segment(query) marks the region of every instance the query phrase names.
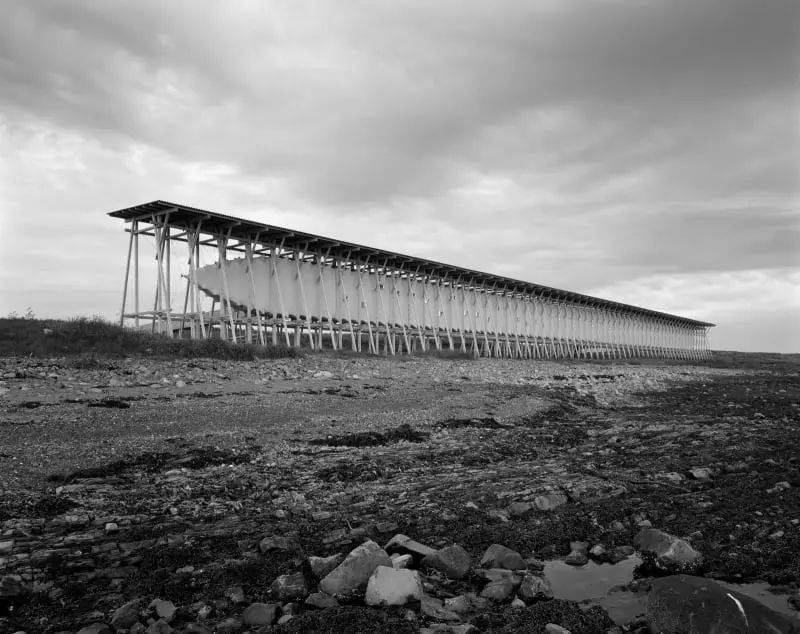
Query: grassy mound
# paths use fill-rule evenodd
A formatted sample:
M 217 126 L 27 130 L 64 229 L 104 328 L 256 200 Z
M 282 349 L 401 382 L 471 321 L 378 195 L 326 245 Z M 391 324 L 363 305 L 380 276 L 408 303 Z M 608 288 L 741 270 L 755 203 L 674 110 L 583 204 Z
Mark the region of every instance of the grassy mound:
M 0 318 L 0 356 L 55 357 L 81 355 L 90 366 L 93 357 L 122 357 L 135 356 L 159 358 L 213 358 L 235 360 L 252 360 L 262 358 L 293 357 L 299 355 L 295 349 L 279 346 L 233 343 L 216 339 L 199 340 L 175 339 L 165 336 L 127 329 L 98 318 L 76 318 L 68 320 L 44 320 L 20 318 Z

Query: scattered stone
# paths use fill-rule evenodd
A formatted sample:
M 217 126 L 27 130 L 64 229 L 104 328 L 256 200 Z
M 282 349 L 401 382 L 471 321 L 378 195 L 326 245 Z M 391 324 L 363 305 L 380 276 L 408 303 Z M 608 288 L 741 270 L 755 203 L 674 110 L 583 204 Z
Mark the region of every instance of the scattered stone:
M 7 598 L 12 598 L 20 596 L 26 593 L 27 589 L 20 575 L 11 574 L 0 576 L 0 597 Z
M 272 625 L 276 620 L 280 607 L 276 604 L 257 603 L 250 604 L 242 614 L 242 623 L 247 626 L 265 626 Z
M 319 584 L 320 590 L 334 596 L 349 593 L 365 586 L 375 569 L 379 566 L 386 566 L 391 568 L 391 561 L 386 551 L 373 541 L 369 540 L 349 553 L 343 562 L 321 580 Z
M 117 523 L 113 522 L 109 522 L 105 524 L 105 532 L 108 534 L 114 534 L 118 532 L 119 531 L 119 527 Z
M 246 602 L 245 594 L 242 586 L 233 586 L 226 589 L 224 595 L 227 598 L 234 604 L 242 604 Z
M 442 621 L 459 621 L 461 617 L 454 611 L 445 608 L 441 600 L 425 594 L 421 597 L 421 610 L 422 614 L 431 619 Z
M 444 607 L 449 610 L 458 614 L 465 614 L 471 610 L 471 603 L 468 597 L 464 595 L 459 595 L 452 598 L 448 598 L 444 600 Z
M 217 623 L 215 630 L 217 634 L 232 634 L 240 632 L 242 628 L 243 622 L 237 618 L 233 617 L 229 617 Z
M 557 624 L 551 623 L 545 624 L 545 634 L 571 634 L 571 631 Z
M 403 534 L 398 534 L 389 540 L 384 548 L 385 551 L 390 554 L 398 552 L 402 554 L 408 553 L 420 559 L 433 554 L 437 551 L 434 549 L 418 542 Z
M 524 502 L 515 502 L 508 506 L 508 513 L 513 517 L 521 517 L 527 514 L 532 511 L 533 507 L 530 503 Z
M 305 605 L 316 608 L 321 609 L 336 607 L 339 605 L 338 601 L 334 597 L 323 592 L 315 592 L 308 596 L 305 601 Z
M 107 625 L 103 623 L 93 623 L 79 630 L 77 634 L 113 634 L 113 630 Z
M 701 554 L 692 548 L 689 543 L 669 534 L 654 528 L 643 528 L 634 539 L 634 544 L 643 554 L 655 557 L 657 565 L 666 569 L 675 569 L 686 570 L 700 563 Z
M 14 540 L 4 540 L 0 542 L 0 556 L 4 556 L 12 554 L 14 544 Z
M 780 633 L 796 631 L 788 618 L 772 610 L 755 599 L 721 585 L 710 579 L 685 575 L 675 575 L 654 579 L 647 600 L 647 617 L 653 631 L 669 633 L 678 632 L 693 634 L 705 634 L 713 632 L 771 632 Z
M 270 586 L 270 593 L 276 598 L 283 602 L 303 599 L 308 593 L 308 587 L 304 576 L 301 571 L 297 573 L 282 575 L 277 578 Z
M 408 601 L 421 599 L 423 591 L 418 572 L 406 569 L 400 570 L 384 566 L 378 566 L 369 578 L 366 590 L 365 601 L 368 605 L 378 606 L 383 605 L 405 605 Z
M 409 554 L 402 555 L 398 553 L 396 553 L 389 556 L 392 562 L 392 566 L 396 569 L 403 569 L 407 568 L 413 561 L 413 556 Z
M 523 577 L 523 578 L 518 590 L 518 596 L 527 603 L 539 600 L 552 599 L 553 595 L 552 589 L 549 582 L 546 578 L 527 573 Z
M 479 565 L 483 568 L 501 568 L 510 570 L 525 569 L 525 561 L 519 553 L 499 544 L 492 544 L 485 552 Z
M 448 578 L 455 579 L 462 579 L 469 571 L 472 564 L 471 557 L 467 551 L 458 544 L 453 545 L 443 548 L 424 558 L 422 564 L 445 574 Z
M 141 608 L 143 603 L 143 599 L 135 599 L 123 605 L 114 612 L 111 619 L 111 625 L 115 630 L 126 629 L 130 628 L 139 621 Z
M 773 494 L 778 493 L 791 488 L 791 484 L 787 481 L 782 481 L 777 483 L 771 488 L 767 489 L 767 493 Z
M 150 604 L 150 608 L 154 610 L 157 616 L 167 622 L 171 622 L 174 617 L 177 608 L 171 601 L 159 600 L 155 600 Z
M 537 509 L 541 511 L 551 511 L 567 503 L 567 499 L 566 495 L 559 493 L 549 493 L 544 495 L 536 496 L 534 500 L 534 503 Z
M 259 548 L 260 552 L 265 553 L 276 551 L 292 551 L 295 547 L 295 543 L 293 539 L 285 536 L 269 536 L 262 539 L 259 543 Z
M 308 560 L 312 572 L 317 579 L 322 579 L 340 564 L 341 564 L 344 558 L 344 554 L 339 553 L 326 557 L 310 556 Z
M 607 556 L 607 552 L 605 548 L 602 544 L 595 544 L 589 551 L 589 554 L 592 558 L 603 561 Z
M 511 597 L 514 591 L 514 583 L 512 578 L 508 577 L 501 577 L 488 583 L 483 589 L 480 594 L 481 597 L 495 601 L 500 602 L 504 601 Z
M 565 559 L 566 564 L 574 566 L 580 566 L 585 565 L 588 561 L 587 553 L 589 546 L 588 542 L 575 541 L 570 543 L 570 552 Z
M 712 475 L 711 469 L 704 467 L 695 467 L 690 470 L 690 474 L 691 474 L 693 478 L 699 481 L 706 481 L 711 479 Z
M 172 627 L 163 619 L 158 619 L 158 620 L 150 624 L 145 631 L 146 634 L 172 634 L 174 631 Z

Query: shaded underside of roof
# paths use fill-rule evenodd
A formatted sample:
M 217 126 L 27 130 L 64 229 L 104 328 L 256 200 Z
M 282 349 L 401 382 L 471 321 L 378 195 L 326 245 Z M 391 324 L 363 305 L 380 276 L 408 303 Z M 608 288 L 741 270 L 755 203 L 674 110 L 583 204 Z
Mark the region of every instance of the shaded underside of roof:
M 171 226 L 194 230 L 199 228 L 202 233 L 229 236 L 233 239 L 280 245 L 287 249 L 309 250 L 352 261 L 368 262 L 372 266 L 402 269 L 414 274 L 436 276 L 447 276 L 450 280 L 459 279 L 466 283 L 473 283 L 510 289 L 554 299 L 596 306 L 627 313 L 668 319 L 675 322 L 698 327 L 710 327 L 714 324 L 560 289 L 473 270 L 308 233 L 164 201 L 158 200 L 111 212 L 107 215 L 124 220 L 163 221 L 168 213 L 168 222 Z

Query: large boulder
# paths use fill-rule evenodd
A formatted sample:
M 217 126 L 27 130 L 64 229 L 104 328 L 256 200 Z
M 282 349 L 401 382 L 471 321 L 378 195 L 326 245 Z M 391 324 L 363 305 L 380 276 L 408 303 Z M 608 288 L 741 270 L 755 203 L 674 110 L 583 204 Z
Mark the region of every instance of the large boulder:
M 525 561 L 519 553 L 499 544 L 492 544 L 485 552 L 479 565 L 483 568 L 501 568 L 511 570 L 526 569 Z
M 319 584 L 319 590 L 333 596 L 347 594 L 365 587 L 370 577 L 378 566 L 392 567 L 392 562 L 386 551 L 373 541 L 368 540 L 349 553 L 343 562 L 322 579 Z
M 659 567 L 669 570 L 687 572 L 699 565 L 702 557 L 700 553 L 692 548 L 689 543 L 674 536 L 654 528 L 643 528 L 634 539 L 634 545 L 643 555 L 653 557 Z
M 405 569 L 396 569 L 392 567 L 378 566 L 369 578 L 366 590 L 365 601 L 368 605 L 404 605 L 411 600 L 421 600 L 423 590 L 419 575 L 416 571 Z
M 422 564 L 443 573 L 449 578 L 454 579 L 461 579 L 469 572 L 472 562 L 470 554 L 463 548 L 456 544 L 443 548 L 424 558 Z
M 652 583 L 647 602 L 647 617 L 652 630 L 664 634 L 779 634 L 800 633 L 800 626 L 756 600 L 726 587 L 712 580 L 688 575 L 674 575 L 655 579 Z

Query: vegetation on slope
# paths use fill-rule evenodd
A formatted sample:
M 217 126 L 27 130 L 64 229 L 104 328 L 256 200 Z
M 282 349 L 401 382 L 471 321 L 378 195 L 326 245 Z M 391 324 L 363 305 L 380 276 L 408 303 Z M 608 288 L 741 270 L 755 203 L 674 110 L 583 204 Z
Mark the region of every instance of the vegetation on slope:
M 282 346 L 233 343 L 216 339 L 201 340 L 175 339 L 160 335 L 127 329 L 98 318 L 76 318 L 68 320 L 43 320 L 28 318 L 9 317 L 0 320 L 0 356 L 18 356 L 51 357 L 82 355 L 90 360 L 94 357 L 118 357 L 137 356 L 159 358 L 214 358 L 234 360 L 252 360 L 260 358 L 294 357 L 298 354 L 296 350 Z

